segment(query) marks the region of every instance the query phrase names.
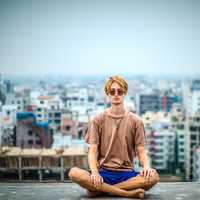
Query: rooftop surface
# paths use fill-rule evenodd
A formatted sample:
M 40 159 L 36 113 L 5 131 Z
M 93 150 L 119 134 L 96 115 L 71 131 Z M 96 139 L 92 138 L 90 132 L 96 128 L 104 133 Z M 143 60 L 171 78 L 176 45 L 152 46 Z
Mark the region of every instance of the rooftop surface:
M 0 183 L 0 200 L 73 200 L 102 199 L 109 199 L 107 200 L 116 199 L 122 199 L 124 200 L 128 198 L 102 196 L 97 198 L 87 198 L 86 194 L 84 189 L 73 183 Z M 196 200 L 200 199 L 200 183 L 188 182 L 161 182 L 145 193 L 145 199 L 150 200 Z

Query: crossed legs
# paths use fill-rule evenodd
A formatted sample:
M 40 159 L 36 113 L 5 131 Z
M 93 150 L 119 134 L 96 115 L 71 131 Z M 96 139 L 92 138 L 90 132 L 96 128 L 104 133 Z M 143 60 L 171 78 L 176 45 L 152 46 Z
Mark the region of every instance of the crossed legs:
M 160 179 L 158 174 L 156 170 L 154 168 L 153 170 L 153 174 L 149 179 L 145 179 L 145 178 L 139 175 L 135 177 L 131 178 L 126 181 L 116 184 L 114 185 L 117 187 L 122 188 L 120 189 L 130 190 L 139 188 L 143 188 L 146 192 L 147 191 L 151 188 L 158 182 L 159 182 Z
M 103 183 L 100 188 L 96 189 L 90 179 L 90 173 L 85 170 L 76 167 L 72 167 L 69 173 L 69 178 L 73 181 L 81 186 L 87 190 L 89 195 L 92 196 L 98 195 L 104 193 L 108 193 L 119 196 L 136 198 L 143 199 L 144 197 L 144 192 L 149 189 L 159 181 L 159 176 L 155 170 L 154 173 L 152 177 L 148 180 L 144 179 L 143 177 L 139 176 L 129 179 L 128 180 L 114 185 L 110 185 L 106 183 Z

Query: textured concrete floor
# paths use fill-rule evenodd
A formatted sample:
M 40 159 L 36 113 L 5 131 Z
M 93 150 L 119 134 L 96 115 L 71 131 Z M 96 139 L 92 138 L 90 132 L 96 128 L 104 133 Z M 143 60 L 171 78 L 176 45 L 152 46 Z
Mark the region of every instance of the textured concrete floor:
M 84 190 L 77 185 L 70 183 L 0 183 L 0 200 L 58 200 L 82 200 L 91 199 L 86 197 Z M 177 183 L 162 183 L 164 182 L 158 184 L 152 189 L 145 194 L 145 199 L 150 200 L 200 200 L 200 183 L 185 183 L 181 182 Z M 92 199 L 120 199 L 124 200 L 128 198 L 115 197 L 111 197 L 101 196 L 103 197 L 93 198 Z

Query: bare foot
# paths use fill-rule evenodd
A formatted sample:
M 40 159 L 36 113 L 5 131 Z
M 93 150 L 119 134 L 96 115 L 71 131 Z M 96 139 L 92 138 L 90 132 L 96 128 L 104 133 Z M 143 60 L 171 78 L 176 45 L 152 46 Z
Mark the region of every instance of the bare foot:
M 134 189 L 136 190 L 132 190 L 128 191 L 128 197 L 142 199 L 144 199 L 144 195 L 145 191 L 144 189 Z
M 88 197 L 95 197 L 101 195 L 105 194 L 103 192 L 99 192 L 95 191 L 86 190 L 86 193 Z

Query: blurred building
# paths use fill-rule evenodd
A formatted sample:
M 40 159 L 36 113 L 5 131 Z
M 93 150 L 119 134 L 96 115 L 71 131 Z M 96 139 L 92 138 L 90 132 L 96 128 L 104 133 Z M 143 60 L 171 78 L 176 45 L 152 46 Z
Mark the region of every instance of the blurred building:
M 146 94 L 142 94 L 138 95 L 137 104 L 138 102 L 138 113 L 141 115 L 145 114 L 145 113 L 150 111 L 153 112 L 158 112 L 160 111 L 169 112 L 173 109 L 173 105 L 177 103 L 182 103 L 182 101 L 181 96 L 174 94 L 162 94 L 158 92 L 151 92 L 153 93 Z
M 183 86 L 183 98 L 184 106 L 186 110 L 188 116 L 191 116 L 198 112 L 200 112 L 200 80 L 193 80 L 192 83 L 187 83 L 184 85 Z
M 18 146 L 24 148 L 32 148 L 30 147 L 40 148 L 44 147 L 49 148 L 51 147 L 53 140 L 53 134 L 50 130 L 49 128 L 49 124 L 44 122 L 38 122 L 37 123 L 35 114 L 28 112 L 25 112 L 21 113 L 17 113 L 17 117 L 16 136 L 16 146 Z
M 27 111 L 27 109 L 30 104 L 30 100 L 29 96 L 24 96 L 21 94 L 13 94 L 9 96 L 9 99 L 7 99 L 6 104 L 16 105 L 17 106 L 17 110 L 18 112 L 22 112 Z
M 197 182 L 200 182 L 200 147 L 199 147 L 195 149 L 193 157 L 194 162 L 193 165 L 193 170 L 194 168 L 193 173 L 193 180 Z
M 69 135 L 74 137 L 75 138 L 76 138 L 78 133 L 77 132 L 77 125 L 76 120 L 75 122 L 72 118 L 72 113 L 63 113 L 61 117 L 61 133 L 64 135 Z
M 184 124 L 185 123 L 183 114 L 179 110 L 174 108 L 174 111 L 169 113 L 163 112 L 159 112 L 155 113 L 151 112 L 147 112 L 142 116 L 144 124 L 147 137 L 149 154 L 151 158 L 151 165 L 157 169 L 160 173 L 164 174 L 168 173 L 180 175 L 184 178 L 185 176 L 185 138 L 186 132 Z M 177 117 L 174 123 L 175 116 Z
M 166 111 L 164 112 L 169 112 L 173 109 L 173 105 L 177 103 L 180 103 L 178 104 L 182 103 L 182 100 L 180 96 L 172 94 L 169 95 L 168 93 L 167 95 L 163 95 L 159 98 L 161 98 L 161 110 Z
M 175 133 L 171 131 L 167 130 L 154 131 L 152 130 L 148 135 L 148 142 L 149 148 L 148 146 L 149 152 L 149 154 L 151 158 L 151 165 L 152 167 L 157 169 L 159 172 L 164 173 L 176 173 L 174 172 L 175 162 Z
M 187 119 L 187 127 L 186 144 L 186 167 L 187 171 L 186 172 L 187 178 L 188 180 L 192 180 L 194 178 L 193 175 L 194 168 L 193 170 L 194 164 L 194 159 L 193 161 L 195 149 L 199 146 L 200 146 L 200 113 L 196 113 L 195 115 L 191 116 Z
M 17 106 L 13 105 L 4 105 L 2 106 L 1 123 L 1 145 L 4 146 L 12 146 L 16 144 L 15 136 L 16 130 L 16 122 Z
M 182 104 L 174 104 L 173 107 L 171 114 L 171 118 L 172 128 L 176 133 L 175 153 L 176 161 L 176 174 L 183 177 L 182 178 L 184 181 L 186 178 L 186 140 L 187 132 L 186 119 L 184 111 L 184 108 L 180 105 Z
M 160 103 L 160 98 L 159 94 L 155 93 L 156 94 L 141 94 L 137 97 L 139 97 L 138 102 L 138 113 L 141 115 L 145 114 L 148 111 L 157 112 L 161 110 Z

